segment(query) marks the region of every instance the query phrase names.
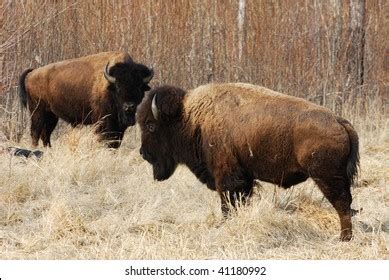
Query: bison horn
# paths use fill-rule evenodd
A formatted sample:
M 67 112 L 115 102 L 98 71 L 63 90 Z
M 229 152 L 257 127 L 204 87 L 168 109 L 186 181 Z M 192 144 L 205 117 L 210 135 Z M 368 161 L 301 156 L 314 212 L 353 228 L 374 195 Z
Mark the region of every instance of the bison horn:
M 153 117 L 156 119 L 154 120 L 158 120 L 159 112 L 159 111 L 156 105 L 156 94 L 155 94 L 152 100 L 152 102 L 151 106 Z
M 154 71 L 152 67 L 150 70 L 150 75 L 146 77 L 143 78 L 143 83 L 146 84 L 152 79 L 154 75 Z
M 108 81 L 113 84 L 116 82 L 116 78 L 110 75 L 108 71 L 108 68 L 109 62 L 108 62 L 105 67 L 104 70 L 104 76 L 106 79 Z

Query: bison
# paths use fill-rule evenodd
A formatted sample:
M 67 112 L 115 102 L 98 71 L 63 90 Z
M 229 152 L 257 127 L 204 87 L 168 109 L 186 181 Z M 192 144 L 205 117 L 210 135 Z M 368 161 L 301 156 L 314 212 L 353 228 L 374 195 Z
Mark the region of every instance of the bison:
M 263 87 L 241 83 L 229 83 L 225 84 L 208 84 L 187 92 L 179 88 L 171 86 L 158 87 L 147 94 L 137 110 L 137 117 L 141 130 L 141 145 L 140 152 L 143 158 L 152 165 L 154 178 L 159 181 L 168 179 L 174 172 L 178 164 L 184 164 L 193 172 L 200 181 L 219 193 L 221 200 L 221 207 L 224 217 L 228 216 L 230 210 L 229 203 L 236 207 L 237 199 L 244 201 L 250 197 L 255 179 L 276 184 L 286 189 L 311 177 L 339 214 L 341 229 L 340 240 L 347 241 L 352 238 L 351 207 L 352 199 L 350 187 L 358 171 L 359 163 L 358 137 L 356 132 L 348 121 L 335 115 L 325 108 L 296 97 L 285 95 Z
M 87 125 L 97 123 L 97 132 L 101 135 L 101 139 L 108 140 L 109 147 L 119 148 L 125 129 L 135 124 L 136 107 L 144 97 L 144 92 L 151 89 L 148 85 L 153 76 L 153 70 L 144 65 L 134 62 L 127 52 L 105 52 L 79 58 L 67 60 L 50 64 L 37 69 L 29 69 L 23 72 L 20 78 L 19 92 L 20 100 L 24 107 L 28 105 L 31 116 L 31 134 L 33 146 L 37 146 L 40 138 L 45 146 L 51 146 L 50 136 L 60 118 L 74 126 L 82 124 Z

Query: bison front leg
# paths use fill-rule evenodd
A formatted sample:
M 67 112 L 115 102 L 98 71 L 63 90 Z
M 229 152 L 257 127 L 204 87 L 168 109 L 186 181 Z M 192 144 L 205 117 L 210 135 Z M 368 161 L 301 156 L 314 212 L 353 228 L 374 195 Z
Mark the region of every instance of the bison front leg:
M 99 135 L 99 141 L 104 141 L 109 148 L 112 148 L 117 149 L 120 147 L 122 139 L 124 135 L 124 131 L 114 127 L 108 122 L 103 122 L 98 126 L 96 131 Z
M 240 169 L 236 169 L 234 173 L 225 174 L 216 179 L 216 189 L 220 196 L 221 200 L 221 210 L 224 218 L 227 218 L 230 214 L 232 209 L 234 211 L 240 205 L 246 205 L 252 193 L 253 180 L 250 176 L 238 171 Z
M 121 132 L 111 132 L 107 133 L 104 133 L 101 139 L 105 141 L 108 148 L 118 149 L 120 147 L 123 136 L 123 133 Z

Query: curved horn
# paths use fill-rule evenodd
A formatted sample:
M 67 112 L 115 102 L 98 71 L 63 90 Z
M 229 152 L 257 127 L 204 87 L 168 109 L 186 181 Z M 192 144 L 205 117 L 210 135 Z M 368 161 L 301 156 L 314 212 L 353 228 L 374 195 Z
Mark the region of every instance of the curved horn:
M 159 111 L 156 105 L 156 94 L 155 94 L 152 101 L 151 107 L 153 116 L 156 119 L 154 120 L 158 120 L 159 112 Z
M 108 71 L 108 68 L 109 62 L 108 62 L 105 67 L 104 70 L 104 76 L 106 79 L 108 81 L 113 84 L 114 83 L 116 82 L 116 78 L 110 75 Z
M 146 77 L 143 78 L 143 83 L 146 84 L 152 79 L 154 75 L 154 71 L 153 68 L 148 69 L 150 70 L 150 75 Z

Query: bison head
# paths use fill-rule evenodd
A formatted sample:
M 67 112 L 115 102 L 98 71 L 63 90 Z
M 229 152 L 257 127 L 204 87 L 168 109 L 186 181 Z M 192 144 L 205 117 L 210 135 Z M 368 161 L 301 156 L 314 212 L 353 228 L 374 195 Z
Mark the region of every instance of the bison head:
M 119 125 L 124 129 L 135 124 L 135 119 L 136 107 L 142 100 L 144 96 L 144 92 L 150 90 L 150 88 L 148 84 L 152 78 L 154 73 L 153 70 L 144 65 L 130 61 L 125 63 L 117 63 L 111 66 L 110 67 L 108 62 L 104 69 L 104 77 L 109 83 L 109 89 L 113 103 L 116 108 Z
M 178 163 L 177 157 L 173 152 L 178 144 L 178 132 L 182 117 L 182 104 L 185 93 L 182 89 L 169 86 L 163 86 L 151 91 L 142 102 L 138 109 L 137 118 L 141 128 L 141 146 L 140 153 L 145 160 L 152 164 L 154 179 L 160 181 L 168 179 L 174 172 Z

